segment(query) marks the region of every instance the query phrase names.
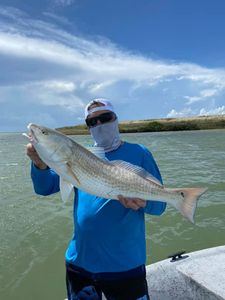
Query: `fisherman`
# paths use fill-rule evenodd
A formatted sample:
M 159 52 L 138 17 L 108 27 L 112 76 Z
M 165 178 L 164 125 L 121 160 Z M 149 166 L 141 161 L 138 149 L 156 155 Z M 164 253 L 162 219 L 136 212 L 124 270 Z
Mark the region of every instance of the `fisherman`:
M 119 201 L 97 197 L 86 193 L 74 187 L 75 194 L 74 205 L 74 234 L 65 255 L 66 269 L 66 280 L 68 300 L 88 299 L 93 300 L 102 299 L 102 292 L 108 300 L 144 300 L 149 299 L 145 268 L 146 258 L 145 224 L 144 217 L 145 213 L 155 215 L 160 215 L 165 211 L 166 203 L 157 201 L 147 201 L 140 199 L 128 198 L 124 195 L 119 195 Z M 85 120 L 96 147 L 103 147 L 107 160 L 123 160 L 143 168 L 162 182 L 160 173 L 152 154 L 142 145 L 129 143 L 121 140 L 119 132 L 118 119 L 113 106 L 110 101 L 103 99 L 95 99 L 88 104 L 85 109 Z M 59 176 L 42 161 L 32 145 L 27 144 L 27 154 L 32 161 L 31 168 L 31 176 L 36 193 L 46 196 L 59 191 Z

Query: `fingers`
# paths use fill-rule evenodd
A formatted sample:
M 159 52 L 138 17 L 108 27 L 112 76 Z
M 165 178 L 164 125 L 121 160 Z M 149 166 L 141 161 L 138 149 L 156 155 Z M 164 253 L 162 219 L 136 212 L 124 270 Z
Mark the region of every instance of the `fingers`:
M 37 154 L 37 153 L 34 147 L 31 143 L 27 144 L 26 148 L 28 157 L 29 156 L 33 156 L 31 155 Z
M 146 201 L 142 199 L 136 198 L 128 198 L 121 196 L 123 195 L 118 195 L 118 199 L 123 206 L 127 208 L 130 208 L 134 210 L 138 210 L 140 208 L 144 208 L 146 205 Z
M 33 145 L 29 143 L 30 144 L 27 144 L 26 148 L 27 154 L 30 158 L 32 160 L 36 160 L 40 159 L 40 158 Z
M 36 151 L 34 147 L 30 142 L 29 144 L 27 144 L 26 148 L 26 152 L 29 157 L 39 169 L 46 169 L 47 167 L 47 166 L 41 159 Z

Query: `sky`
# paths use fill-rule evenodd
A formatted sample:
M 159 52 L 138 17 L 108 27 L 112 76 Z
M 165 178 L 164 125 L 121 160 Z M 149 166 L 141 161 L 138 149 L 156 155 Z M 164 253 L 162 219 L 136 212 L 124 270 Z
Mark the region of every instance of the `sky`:
M 105 98 L 112 101 L 120 121 L 161 118 L 225 114 L 225 0 L 71 0 L 0 0 L 0 132 L 26 131 L 27 124 L 31 122 L 54 128 L 84 123 L 84 108 L 89 101 L 95 98 Z

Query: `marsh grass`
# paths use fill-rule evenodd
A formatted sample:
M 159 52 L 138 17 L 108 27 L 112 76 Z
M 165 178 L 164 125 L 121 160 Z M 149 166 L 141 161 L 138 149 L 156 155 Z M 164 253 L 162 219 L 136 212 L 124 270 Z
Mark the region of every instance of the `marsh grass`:
M 217 116 L 205 116 L 185 118 L 176 118 L 156 119 L 152 119 L 132 121 L 125 121 L 119 123 L 119 128 L 121 133 L 126 133 L 149 132 L 171 131 L 194 130 L 219 129 L 225 129 L 225 115 L 221 115 Z M 74 125 L 76 126 L 71 126 L 59 128 L 56 129 L 61 132 L 68 135 L 83 135 L 89 133 L 88 129 L 86 125 Z

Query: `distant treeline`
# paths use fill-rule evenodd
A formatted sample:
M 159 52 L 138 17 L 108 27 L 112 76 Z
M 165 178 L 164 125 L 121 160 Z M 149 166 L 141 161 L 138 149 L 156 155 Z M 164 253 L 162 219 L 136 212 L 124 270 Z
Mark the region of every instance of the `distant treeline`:
M 194 130 L 217 129 L 225 129 L 225 115 L 221 115 L 219 116 L 206 116 L 186 118 L 174 118 L 147 120 L 132 121 L 122 122 L 118 125 L 121 133 L 149 132 L 171 131 Z M 59 128 L 57 129 L 65 134 L 72 135 L 77 135 L 88 134 L 88 129 L 86 125 L 78 125 L 74 126 Z

